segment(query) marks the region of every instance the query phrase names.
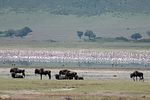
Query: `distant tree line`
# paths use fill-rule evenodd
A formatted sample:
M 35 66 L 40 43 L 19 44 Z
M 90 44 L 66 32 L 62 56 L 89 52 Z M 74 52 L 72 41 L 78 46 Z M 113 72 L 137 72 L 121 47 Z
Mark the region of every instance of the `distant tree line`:
M 0 31 L 0 37 L 19 37 L 24 38 L 22 37 L 26 36 L 31 32 L 33 31 L 28 27 L 24 27 L 24 28 L 17 30 L 9 29 L 11 30 L 4 31 Z
M 95 33 L 91 30 L 86 30 L 86 32 L 81 31 L 77 31 L 77 36 L 80 38 L 78 39 L 82 39 L 83 36 L 88 37 L 89 40 L 102 40 L 106 41 L 104 40 L 109 41 L 126 41 L 124 42 L 131 41 L 137 41 L 146 42 L 150 42 L 150 41 L 149 37 L 148 39 L 143 39 L 143 35 L 142 37 L 141 33 L 137 33 L 139 32 L 131 34 L 130 39 L 127 38 L 122 36 L 121 37 L 111 38 L 112 37 L 108 38 L 96 37 L 96 33 Z M 150 31 L 147 31 L 146 33 L 150 38 Z

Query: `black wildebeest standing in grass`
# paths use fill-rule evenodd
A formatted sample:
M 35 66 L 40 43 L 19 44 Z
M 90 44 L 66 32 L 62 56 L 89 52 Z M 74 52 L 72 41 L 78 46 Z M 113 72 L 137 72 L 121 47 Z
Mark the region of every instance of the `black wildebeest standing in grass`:
M 35 69 L 35 74 L 40 74 L 41 79 L 42 81 L 42 75 L 48 75 L 50 80 L 51 78 L 51 71 L 49 70 L 44 70 L 44 68 L 40 68 L 42 69 Z
M 10 71 L 11 75 L 13 73 L 17 74 L 18 73 L 22 73 L 23 77 L 25 77 L 25 70 L 23 69 L 15 68 L 11 68 Z
M 130 78 L 133 78 L 134 82 L 136 80 L 136 82 L 139 76 L 139 81 L 142 80 L 144 81 L 143 73 L 138 71 L 134 71 L 134 72 L 130 74 Z M 135 78 L 136 78 L 137 79 L 135 79 Z

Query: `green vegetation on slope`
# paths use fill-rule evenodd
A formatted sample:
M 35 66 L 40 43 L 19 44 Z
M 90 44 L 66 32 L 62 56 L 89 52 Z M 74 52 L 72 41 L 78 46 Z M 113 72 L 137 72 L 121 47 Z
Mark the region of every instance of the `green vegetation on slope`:
M 0 0 L 0 8 L 3 9 L 9 9 L 10 11 L 14 11 L 18 13 L 30 12 L 35 11 L 47 11 L 54 14 L 59 15 L 67 15 L 71 14 L 73 15 L 84 16 L 82 15 L 88 16 L 99 15 L 107 13 L 117 13 L 118 16 L 121 13 L 129 13 L 133 14 L 138 13 L 148 13 L 149 15 L 150 7 L 149 8 L 150 1 L 148 0 L 144 0 L 144 2 L 140 0 L 74 0 L 76 1 L 72 0 Z

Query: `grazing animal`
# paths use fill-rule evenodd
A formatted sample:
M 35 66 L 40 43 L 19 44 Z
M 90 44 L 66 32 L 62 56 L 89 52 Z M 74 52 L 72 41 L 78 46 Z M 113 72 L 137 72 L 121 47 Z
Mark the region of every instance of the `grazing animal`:
M 79 77 L 77 74 L 75 77 L 75 80 L 84 80 L 84 78 L 83 77 Z
M 60 76 L 59 74 L 55 74 L 55 78 L 59 80 L 60 79 L 59 75 Z
M 65 70 L 61 70 L 59 71 L 59 75 L 67 75 L 65 74 L 70 72 L 70 71 L 66 69 Z
M 65 79 L 71 79 L 76 78 L 74 77 L 78 74 L 77 73 L 66 69 L 64 70 L 60 70 L 59 72 L 59 76 L 64 75 L 65 75 Z
M 40 76 L 42 81 L 42 75 L 48 75 L 50 80 L 51 78 L 51 71 L 49 70 L 44 70 L 44 68 L 40 68 L 42 69 L 35 69 L 35 76 L 36 74 L 40 74 Z
M 131 78 L 135 81 L 137 81 L 139 76 L 139 82 L 141 80 L 145 81 L 144 80 L 143 73 L 138 71 L 134 71 L 134 72 L 130 74 L 130 78 Z M 136 79 L 135 80 L 135 78 L 136 78 Z
M 55 75 L 56 79 L 59 77 L 59 79 L 67 79 L 72 80 L 70 79 L 75 79 L 75 77 L 77 74 L 78 73 L 65 69 L 64 70 L 60 70 L 59 73 L 60 74 Z
M 24 76 L 23 75 L 19 75 L 14 72 L 11 73 L 12 78 L 24 78 Z
M 69 71 L 71 72 L 66 73 L 66 75 L 67 79 L 71 79 L 76 78 L 74 77 L 78 74 L 75 72 Z
M 67 79 L 65 75 L 63 75 L 55 74 L 55 78 L 58 80 L 62 80 Z
M 25 78 L 25 70 L 23 69 L 15 68 L 11 68 L 10 71 L 10 73 L 17 73 L 15 74 L 19 73 L 23 73 L 22 74 Z

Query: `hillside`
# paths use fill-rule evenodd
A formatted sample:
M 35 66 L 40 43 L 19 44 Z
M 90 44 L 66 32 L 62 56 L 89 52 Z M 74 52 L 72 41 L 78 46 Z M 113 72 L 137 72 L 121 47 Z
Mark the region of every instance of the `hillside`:
M 0 8 L 1 10 L 8 9 L 11 11 L 20 12 L 26 12 L 31 11 L 29 12 L 36 11 L 46 11 L 54 14 L 61 15 L 67 15 L 71 14 L 73 15 L 84 16 L 82 15 L 88 16 L 99 15 L 107 13 L 118 13 L 116 14 L 125 13 L 133 13 L 131 14 L 140 13 L 145 13 L 149 14 L 150 12 L 150 1 L 148 0 L 144 0 L 144 3 L 143 0 L 0 0 Z
M 0 0 L 0 31 L 15 30 L 20 29 L 24 27 L 29 27 L 33 30 L 32 35 L 24 37 L 24 39 L 29 40 L 43 40 L 66 41 L 80 41 L 76 33 L 77 31 L 81 31 L 85 32 L 87 30 L 91 30 L 95 33 L 97 37 L 111 38 L 120 37 L 130 38 L 131 34 L 136 33 L 141 33 L 144 38 L 149 38 L 146 33 L 149 29 L 150 23 L 150 0 L 136 0 Z

